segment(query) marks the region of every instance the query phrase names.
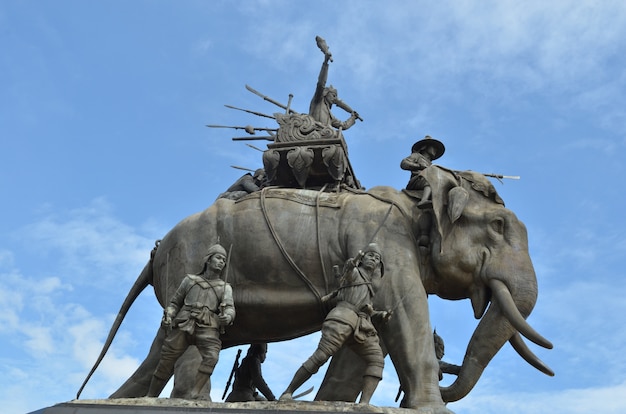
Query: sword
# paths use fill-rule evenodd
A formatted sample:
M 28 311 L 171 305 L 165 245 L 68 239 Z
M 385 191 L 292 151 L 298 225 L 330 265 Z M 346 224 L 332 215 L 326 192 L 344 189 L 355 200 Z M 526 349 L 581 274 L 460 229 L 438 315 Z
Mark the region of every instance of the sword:
M 291 397 L 294 399 L 296 399 L 304 396 L 312 392 L 314 388 L 314 386 L 311 386 L 310 388 L 300 393 L 293 396 Z

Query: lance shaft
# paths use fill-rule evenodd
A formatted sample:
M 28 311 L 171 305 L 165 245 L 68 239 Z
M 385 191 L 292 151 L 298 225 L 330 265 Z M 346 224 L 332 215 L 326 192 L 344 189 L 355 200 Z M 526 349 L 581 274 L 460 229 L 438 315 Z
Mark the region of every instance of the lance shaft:
M 298 113 L 296 112 L 291 109 L 286 105 L 282 104 L 279 102 L 272 99 L 256 90 L 248 85 L 245 85 L 246 89 L 267 101 L 281 108 L 286 110 L 290 113 Z

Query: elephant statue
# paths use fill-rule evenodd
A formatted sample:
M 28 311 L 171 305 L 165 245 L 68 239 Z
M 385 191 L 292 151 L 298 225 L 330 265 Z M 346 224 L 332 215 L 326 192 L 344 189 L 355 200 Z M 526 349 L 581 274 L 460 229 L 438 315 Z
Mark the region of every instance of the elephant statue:
M 99 357 L 83 386 L 101 361 L 130 306 L 141 291 L 151 284 L 161 305 L 165 306 L 186 273 L 195 273 L 200 270 L 204 253 L 217 240 L 231 252 L 225 278 L 233 287 L 237 318 L 221 339 L 225 348 L 249 343 L 283 341 L 318 331 L 328 310 L 322 297 L 338 287 L 331 267 L 344 262 L 374 240 L 384 253 L 385 274 L 374 298 L 374 308 L 392 310 L 394 315 L 387 323 L 377 327 L 382 346 L 394 363 L 404 394 L 401 406 L 425 413 L 450 413 L 444 403 L 461 399 L 470 392 L 491 359 L 508 340 L 527 362 L 548 375 L 554 374 L 525 344 L 521 336 L 543 347 L 551 348 L 552 344 L 535 331 L 526 321 L 537 300 L 537 281 L 528 250 L 526 227 L 504 204 L 487 178 L 475 172 L 458 172 L 433 166 L 427 176 L 432 189 L 433 209 L 420 210 L 413 194 L 388 187 L 375 187 L 367 191 L 351 189 L 335 192 L 269 187 L 238 200 L 218 199 L 212 206 L 181 221 L 163 238 L 124 301 Z M 452 300 L 470 298 L 476 319 L 481 319 L 469 343 L 457 380 L 448 387 L 439 387 L 439 366 L 435 353 L 427 299 L 428 293 Z M 347 351 L 334 356 L 316 399 L 344 401 L 355 401 L 358 392 L 361 364 Z M 160 328 L 147 357 L 136 371 L 110 398 L 146 396 L 165 334 Z M 183 384 L 195 373 L 178 360 L 173 396 L 184 397 L 188 391 Z

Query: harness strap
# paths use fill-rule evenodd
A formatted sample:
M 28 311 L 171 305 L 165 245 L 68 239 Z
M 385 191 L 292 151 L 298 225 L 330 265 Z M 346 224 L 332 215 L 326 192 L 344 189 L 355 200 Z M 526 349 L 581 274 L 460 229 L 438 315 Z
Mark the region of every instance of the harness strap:
M 266 222 L 271 233 L 279 249 L 291 267 L 314 295 L 318 303 L 322 315 L 325 314 L 321 295 L 309 279 L 297 265 L 285 249 L 284 245 L 280 240 L 276 231 L 268 216 L 266 204 L 266 193 L 269 188 L 264 188 L 261 190 L 260 199 L 261 209 Z

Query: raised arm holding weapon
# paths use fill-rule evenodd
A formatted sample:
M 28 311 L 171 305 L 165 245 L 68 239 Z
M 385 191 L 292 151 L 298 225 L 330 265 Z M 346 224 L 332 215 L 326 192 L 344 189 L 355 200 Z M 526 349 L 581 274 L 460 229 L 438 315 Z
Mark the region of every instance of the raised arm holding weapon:
M 331 85 L 326 87 L 327 78 L 328 78 L 329 61 L 332 62 L 332 56 L 325 41 L 317 35 L 316 40 L 318 46 L 325 56 L 318 78 L 315 92 L 310 104 L 309 113 L 317 122 L 346 130 L 354 124 L 356 119 L 362 120 L 358 113 L 351 108 L 346 104 L 338 99 L 337 90 Z M 330 112 L 333 104 L 345 110 L 351 114 L 350 118 L 343 122 L 338 119 Z

